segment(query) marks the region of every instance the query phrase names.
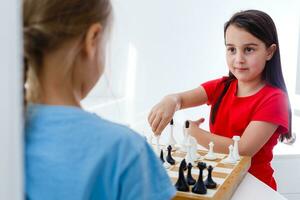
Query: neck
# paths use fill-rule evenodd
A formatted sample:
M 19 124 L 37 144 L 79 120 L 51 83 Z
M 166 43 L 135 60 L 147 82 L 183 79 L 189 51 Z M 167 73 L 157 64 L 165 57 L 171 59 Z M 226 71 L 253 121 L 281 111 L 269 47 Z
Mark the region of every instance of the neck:
M 52 54 L 47 54 L 44 59 L 42 70 L 40 71 L 39 78 L 41 93 L 40 99 L 38 103 L 44 104 L 55 105 L 66 105 L 80 107 L 80 101 L 82 98 L 81 85 L 79 81 L 73 79 L 74 73 L 74 67 L 72 62 L 69 62 L 69 60 L 65 53 L 60 52 L 56 52 Z
M 262 88 L 265 86 L 265 82 L 263 80 L 259 79 L 257 79 L 257 80 L 249 82 L 246 82 L 238 81 L 237 90 L 236 96 L 240 97 L 250 96 L 256 93 Z

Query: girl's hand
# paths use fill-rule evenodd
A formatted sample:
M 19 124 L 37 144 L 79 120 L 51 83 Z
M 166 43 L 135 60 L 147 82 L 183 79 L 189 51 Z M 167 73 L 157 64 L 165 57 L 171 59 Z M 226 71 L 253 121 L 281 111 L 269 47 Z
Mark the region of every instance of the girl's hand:
M 158 103 L 158 104 L 153 107 L 148 117 L 148 121 L 151 127 L 153 132 L 157 135 L 160 135 L 163 130 L 168 124 L 171 120 L 172 119 L 175 112 L 180 109 L 181 104 L 180 101 L 180 97 L 176 95 L 169 95 L 165 97 Z
M 197 131 L 195 130 L 199 129 L 199 126 L 206 120 L 203 118 L 198 119 L 200 120 L 194 121 L 188 121 L 190 122 L 190 126 L 189 127 L 188 132 L 191 136 L 196 137 L 196 133 Z

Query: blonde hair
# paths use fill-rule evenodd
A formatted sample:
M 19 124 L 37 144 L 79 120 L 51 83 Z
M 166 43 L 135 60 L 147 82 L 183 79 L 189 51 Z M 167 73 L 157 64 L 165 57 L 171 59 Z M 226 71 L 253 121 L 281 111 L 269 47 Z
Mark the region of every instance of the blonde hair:
M 52 51 L 58 48 L 67 41 L 85 34 L 91 24 L 99 22 L 102 26 L 105 29 L 109 23 L 112 10 L 110 0 L 23 0 L 23 29 L 24 51 L 24 101 L 35 101 L 40 97 L 41 90 L 38 76 L 42 66 L 44 54 Z

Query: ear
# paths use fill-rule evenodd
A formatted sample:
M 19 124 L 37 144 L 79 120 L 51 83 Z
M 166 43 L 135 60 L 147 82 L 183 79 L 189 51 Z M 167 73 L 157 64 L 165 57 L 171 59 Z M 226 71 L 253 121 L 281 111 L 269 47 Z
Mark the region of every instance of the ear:
M 88 59 L 93 59 L 95 56 L 96 55 L 99 44 L 102 37 L 103 28 L 102 27 L 100 23 L 94 23 L 96 24 L 92 24 L 87 31 L 84 40 L 83 49 Z
M 267 48 L 267 61 L 269 61 L 271 59 L 275 52 L 277 48 L 277 45 L 276 44 L 272 44 L 271 46 Z

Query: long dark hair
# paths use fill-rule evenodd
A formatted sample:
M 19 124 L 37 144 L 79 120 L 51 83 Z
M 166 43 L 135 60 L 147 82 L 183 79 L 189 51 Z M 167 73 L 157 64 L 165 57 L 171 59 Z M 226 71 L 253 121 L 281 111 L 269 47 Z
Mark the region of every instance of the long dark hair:
M 237 12 L 225 23 L 224 28 L 224 39 L 228 27 L 231 25 L 241 28 L 252 34 L 254 36 L 262 41 L 267 46 L 265 47 L 269 47 L 273 44 L 276 44 L 277 48 L 272 57 L 269 61 L 267 61 L 264 69 L 262 73 L 262 77 L 264 81 L 271 85 L 280 89 L 285 92 L 288 97 L 288 93 L 283 76 L 281 66 L 280 54 L 278 38 L 277 34 L 276 27 L 271 17 L 267 14 L 261 11 L 257 10 L 247 10 L 245 11 Z M 229 71 L 229 78 L 224 80 L 223 84 L 225 85 L 223 90 L 212 109 L 210 120 L 212 124 L 214 124 L 216 115 L 223 98 L 227 91 L 229 87 L 232 80 L 236 79 L 233 74 Z M 292 135 L 292 121 L 291 108 L 290 103 L 288 99 L 289 105 L 289 129 L 288 133 L 281 134 L 279 139 L 282 143 L 282 141 L 291 139 Z

